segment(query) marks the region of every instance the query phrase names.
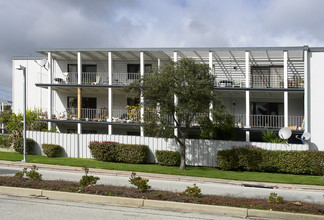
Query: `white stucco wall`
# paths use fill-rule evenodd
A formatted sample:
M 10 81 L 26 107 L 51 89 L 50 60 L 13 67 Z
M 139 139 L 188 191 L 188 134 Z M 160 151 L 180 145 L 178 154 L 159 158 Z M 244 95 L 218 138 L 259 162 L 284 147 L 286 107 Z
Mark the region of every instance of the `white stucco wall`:
M 323 93 L 324 71 L 324 52 L 311 52 L 310 55 L 310 61 L 309 65 L 310 75 L 310 120 L 310 132 L 312 136 L 310 141 L 314 144 L 313 148 L 324 151 L 324 140 L 323 136 L 324 128 L 324 102 Z
M 13 104 L 12 108 L 14 113 L 23 113 L 23 70 L 16 70 L 15 66 L 21 65 L 26 67 L 26 97 L 27 95 L 26 103 L 28 109 L 41 108 L 46 108 L 48 104 L 47 103 L 47 89 L 40 88 L 35 86 L 35 83 L 37 83 L 48 76 L 47 70 L 39 66 L 33 59 L 17 60 L 14 59 L 12 62 L 12 98 Z

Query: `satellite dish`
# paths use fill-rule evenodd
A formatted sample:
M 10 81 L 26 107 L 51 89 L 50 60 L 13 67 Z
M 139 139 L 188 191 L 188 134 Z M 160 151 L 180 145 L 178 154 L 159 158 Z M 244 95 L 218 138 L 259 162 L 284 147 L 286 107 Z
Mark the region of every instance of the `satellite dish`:
M 311 134 L 310 133 L 305 131 L 301 137 L 303 140 L 309 140 L 311 136 Z
M 36 63 L 47 70 L 48 70 L 46 67 L 47 59 L 45 58 L 39 61 L 34 60 Z
M 47 63 L 47 59 L 42 59 L 39 63 L 40 66 L 45 67 L 46 63 Z
M 278 134 L 280 138 L 285 140 L 289 139 L 292 134 L 292 132 L 288 127 L 284 127 L 280 129 Z

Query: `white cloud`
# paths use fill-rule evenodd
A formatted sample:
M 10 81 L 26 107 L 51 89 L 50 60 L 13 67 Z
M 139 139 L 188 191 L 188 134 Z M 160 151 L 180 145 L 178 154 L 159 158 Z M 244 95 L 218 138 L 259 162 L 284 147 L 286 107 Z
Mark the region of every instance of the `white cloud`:
M 50 1 L 36 0 L 21 1 L 17 0 L 1 0 L 0 5 L 0 25 L 1 31 L 0 50 L 0 76 L 7 85 L 11 85 L 11 57 L 17 55 L 35 55 L 34 50 L 38 48 L 87 47 L 168 47 L 203 46 L 207 47 L 218 46 L 273 46 L 298 45 L 323 46 L 324 34 L 322 22 L 324 18 L 324 1 L 320 0 L 185 0 L 165 0 L 161 1 L 143 0 L 98 0 L 94 1 L 82 0 L 54 0 Z M 0 89 L 0 100 L 2 94 Z

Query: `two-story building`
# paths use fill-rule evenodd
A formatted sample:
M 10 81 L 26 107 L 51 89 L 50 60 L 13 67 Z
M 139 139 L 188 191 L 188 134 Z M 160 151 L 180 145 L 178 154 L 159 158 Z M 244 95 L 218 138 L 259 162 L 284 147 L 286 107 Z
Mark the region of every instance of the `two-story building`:
M 324 141 L 321 133 L 323 121 L 321 112 L 324 106 L 321 96 L 324 65 L 324 48 L 313 48 L 307 46 L 295 47 L 196 48 L 102 48 L 44 49 L 36 50 L 43 56 L 37 57 L 14 57 L 12 65 L 13 101 L 13 112 L 23 112 L 23 76 L 22 71 L 15 68 L 18 64 L 26 67 L 27 82 L 27 106 L 31 109 L 35 108 L 40 110 L 39 119 L 48 122 L 49 128 L 55 126 L 59 132 L 68 133 L 97 133 L 131 135 L 145 135 L 138 123 L 145 109 L 127 110 L 126 106 L 134 106 L 140 103 L 140 98 L 125 92 L 124 87 L 144 75 L 148 67 L 157 68 L 171 61 L 177 61 L 182 58 L 193 58 L 199 63 L 207 64 L 216 78 L 214 90 L 223 101 L 227 109 L 235 118 L 235 127 L 244 133 L 244 140 L 253 140 L 255 132 L 259 132 L 266 129 L 273 129 L 278 130 L 283 127 L 290 127 L 294 135 L 300 135 L 305 131 L 309 132 L 312 136 L 311 140 L 313 148 L 324 150 Z

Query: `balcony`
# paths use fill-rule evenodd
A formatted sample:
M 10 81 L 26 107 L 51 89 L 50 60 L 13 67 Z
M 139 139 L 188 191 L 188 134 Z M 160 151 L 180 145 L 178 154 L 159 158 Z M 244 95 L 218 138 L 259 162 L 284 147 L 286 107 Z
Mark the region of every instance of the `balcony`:
M 84 85 L 107 85 L 109 84 L 109 80 L 108 73 L 106 72 L 82 72 L 81 75 L 81 84 Z M 112 85 L 119 86 L 126 86 L 138 79 L 140 79 L 140 74 L 138 73 L 113 73 L 112 78 Z M 78 84 L 78 76 L 77 72 L 64 72 L 61 74 L 55 74 L 53 78 L 53 83 L 56 84 L 69 84 L 73 85 Z M 47 83 L 47 79 L 46 78 L 40 81 L 42 81 L 42 83 Z
M 284 115 L 250 115 L 250 127 L 253 128 L 275 128 L 279 129 L 283 127 L 284 127 Z M 288 125 L 291 130 L 304 130 L 304 116 L 288 116 Z M 235 126 L 239 128 L 243 128 L 246 123 L 246 119 L 245 114 L 235 114 L 234 116 Z
M 250 84 L 251 88 L 284 88 L 284 83 L 283 76 L 267 74 L 263 74 L 261 75 L 251 75 L 250 82 Z M 245 88 L 246 86 L 246 81 L 245 76 L 232 74 L 233 75 L 228 76 L 222 75 L 224 76 L 216 76 L 215 83 L 215 87 L 221 88 L 224 87 L 228 87 Z M 304 80 L 303 76 L 293 75 L 288 75 L 288 88 L 304 88 Z

